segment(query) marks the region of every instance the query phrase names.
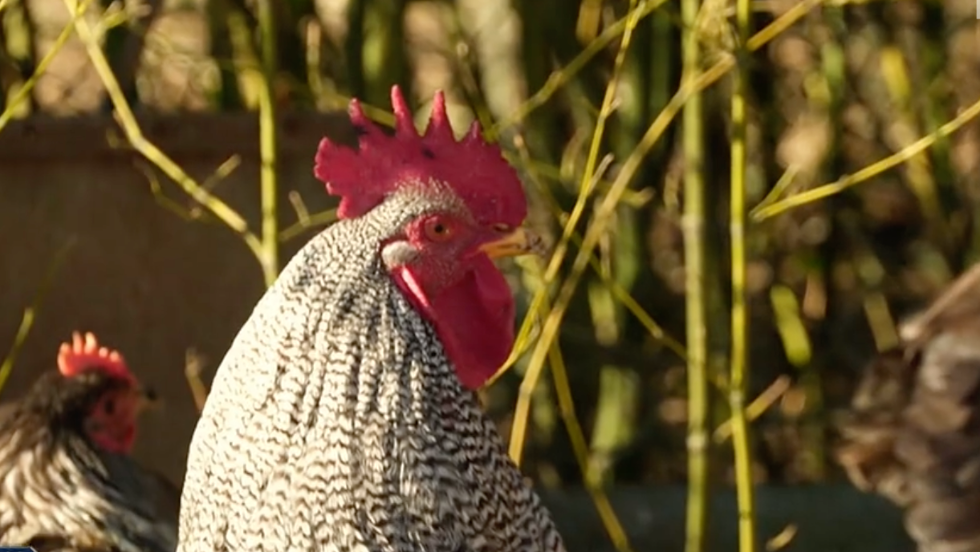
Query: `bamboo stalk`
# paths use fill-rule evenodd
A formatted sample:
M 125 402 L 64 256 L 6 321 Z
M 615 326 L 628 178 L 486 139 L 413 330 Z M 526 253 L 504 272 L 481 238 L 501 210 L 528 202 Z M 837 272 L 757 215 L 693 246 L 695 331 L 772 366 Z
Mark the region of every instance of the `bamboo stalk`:
M 278 274 L 279 266 L 278 252 L 279 246 L 277 207 L 277 129 L 273 91 L 276 77 L 277 59 L 275 11 L 271 0 L 260 0 L 258 4 L 258 14 L 260 34 L 261 61 L 263 80 L 259 93 L 259 122 L 261 171 L 260 178 L 261 200 L 261 252 L 258 256 L 266 286 L 271 286 Z
M 750 426 L 746 410 L 746 397 L 748 385 L 748 311 L 746 285 L 746 238 L 745 234 L 746 208 L 747 145 L 746 86 L 748 79 L 748 53 L 746 46 L 749 36 L 750 0 L 736 0 L 736 24 L 738 43 L 736 54 L 739 63 L 732 75 L 733 87 L 731 102 L 732 131 L 731 154 L 730 226 L 732 304 L 731 309 L 731 357 L 729 399 L 736 484 L 740 552 L 755 552 L 755 523 Z
M 561 413 L 586 485 L 589 490 L 601 519 L 614 545 L 619 552 L 631 552 L 631 547 L 627 536 L 604 492 L 597 481 L 589 477 L 589 449 L 581 427 L 575 415 L 573 398 L 558 343 L 551 339 L 542 361 L 529 363 L 515 410 L 514 425 L 511 435 L 510 454 L 515 463 L 519 463 L 524 443 L 531 393 L 536 386 L 544 367 L 544 360 L 549 359 Z M 636 0 L 630 2 L 630 14 L 615 61 L 614 66 L 597 119 L 580 187 L 578 199 L 572 214 L 563 227 L 562 243 L 566 246 L 573 233 L 577 219 L 584 211 L 588 197 L 601 176 L 599 154 L 607 121 L 613 110 L 617 87 L 634 31 L 640 19 L 640 11 Z M 542 286 L 540 293 L 541 300 L 536 304 L 543 320 L 551 310 L 544 299 L 547 286 Z M 559 297 L 558 311 L 563 312 L 571 300 L 570 296 Z
M 559 296 L 565 295 L 569 298 L 573 295 L 581 272 L 587 267 L 592 251 L 606 227 L 614 209 L 626 193 L 628 184 L 637 173 L 644 160 L 682 109 L 691 95 L 699 93 L 721 79 L 735 65 L 730 56 L 720 60 L 682 84 L 649 126 L 635 148 L 625 160 L 615 178 L 610 184 L 592 224 L 587 229 L 569 275 L 563 281 Z M 758 50 L 812 10 L 822 4 L 824 0 L 801 0 L 777 19 L 755 34 L 748 41 L 748 51 Z M 557 301 L 541 329 L 540 338 L 527 365 L 544 362 L 551 341 L 555 339 L 566 305 Z M 510 356 L 491 381 L 499 377 L 517 361 L 531 343 L 529 339 L 535 316 L 526 316 L 522 322 L 515 341 L 515 347 Z M 544 276 L 546 281 L 555 281 L 568 249 L 560 241 L 553 252 Z M 535 312 L 543 300 L 544 290 L 535 293 L 527 312 Z M 574 226 L 578 222 L 570 217 L 565 226 Z
M 614 510 L 605 490 L 594 481 L 588 478 L 588 468 L 589 448 L 581 425 L 577 417 L 567 372 L 558 343 L 554 343 L 547 351 L 561 417 L 565 425 L 576 461 L 583 475 L 585 487 L 593 502 L 600 520 L 616 550 L 620 552 L 632 552 L 632 548 L 624 528 Z M 543 372 L 544 364 L 540 363 L 530 366 L 521 384 L 518 403 L 515 407 L 513 435 L 518 434 L 522 437 L 518 440 L 512 437 L 509 453 L 516 464 L 520 465 L 530 405 L 530 398 Z M 550 309 L 546 299 L 540 304 L 539 311 L 541 317 L 546 316 Z
M 678 90 L 649 126 L 636 147 L 625 160 L 598 206 L 592 222 L 588 227 L 566 277 L 561 283 L 557 298 L 540 328 L 540 333 L 527 364 L 529 371 L 546 361 L 548 352 L 557 337 L 562 320 L 581 277 L 592 258 L 592 252 L 607 229 L 617 206 L 622 199 L 628 185 L 636 175 L 646 157 L 693 94 L 697 94 L 719 80 L 735 63 L 727 56 L 682 84 Z M 815 7 L 821 4 L 822 0 L 803 0 L 750 38 L 747 45 L 750 52 L 759 49 Z M 534 295 L 528 307 L 529 315 L 524 318 L 515 339 L 515 346 L 510 356 L 490 381 L 494 381 L 510 368 L 532 343 L 530 337 L 537 312 L 545 298 L 545 290 L 539 290 Z M 553 281 L 564 258 L 563 252 L 556 249 L 543 277 L 545 281 Z
M 706 277 L 704 273 L 705 251 L 705 213 L 703 167 L 704 156 L 703 135 L 703 111 L 702 94 L 698 90 L 688 97 L 682 111 L 684 173 L 683 178 L 683 207 L 682 222 L 686 287 L 686 321 L 688 405 L 687 449 L 688 457 L 688 489 L 686 509 L 685 552 L 704 552 L 706 548 L 706 531 L 709 514 L 709 390 L 707 368 L 707 330 Z M 698 0 L 681 0 L 682 34 L 682 86 L 692 81 L 699 73 L 701 57 L 696 22 L 700 4 Z
M 637 145 L 623 164 L 597 208 L 592 223 L 588 226 L 572 265 L 558 292 L 556 300 L 542 323 L 539 335 L 527 364 L 529 372 L 536 370 L 546 362 L 548 354 L 558 334 L 562 320 L 581 277 L 592 259 L 592 252 L 609 225 L 613 214 L 628 186 L 637 173 L 643 161 L 691 96 L 700 92 L 721 78 L 735 63 L 727 56 L 702 73 L 699 73 L 682 82 L 679 89 L 650 125 Z M 748 49 L 752 51 L 760 48 L 795 21 L 820 4 L 822 0 L 803 0 L 753 36 L 748 42 Z M 490 381 L 496 380 L 523 354 L 531 342 L 530 338 L 536 313 L 544 301 L 546 293 L 543 288 L 535 293 L 528 308 L 529 314 L 524 319 L 518 332 L 511 355 Z M 561 263 L 560 252 L 556 249 L 543 277 L 545 281 L 553 281 Z

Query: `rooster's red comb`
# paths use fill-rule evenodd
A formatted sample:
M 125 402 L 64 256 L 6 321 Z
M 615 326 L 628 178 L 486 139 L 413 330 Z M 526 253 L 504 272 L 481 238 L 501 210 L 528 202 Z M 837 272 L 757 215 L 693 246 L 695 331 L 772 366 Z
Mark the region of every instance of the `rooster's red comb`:
M 78 332 L 73 332 L 72 343 L 62 343 L 60 347 L 57 362 L 60 373 L 65 377 L 72 377 L 86 370 L 95 368 L 103 370 L 107 373 L 114 376 L 127 379 L 134 379 L 122 355 L 117 351 L 100 346 L 95 335 L 89 331 L 83 336 Z
M 314 174 L 326 184 L 328 192 L 341 198 L 338 213 L 338 218 L 354 218 L 362 215 L 383 201 L 386 196 L 404 184 L 426 185 L 434 181 L 449 185 L 466 204 L 479 223 L 503 223 L 518 226 L 526 216 L 526 200 L 516 171 L 503 159 L 500 149 L 482 138 L 479 124 L 475 121 L 464 138 L 457 142 L 446 111 L 445 99 L 442 92 L 435 92 L 427 130 L 420 136 L 416 129 L 412 116 L 398 86 L 393 86 L 391 99 L 396 122 L 394 136 L 386 135 L 366 117 L 357 99 L 351 99 L 349 111 L 351 121 L 358 136 L 359 148 L 355 150 L 336 144 L 325 138 L 320 142 L 316 156 Z

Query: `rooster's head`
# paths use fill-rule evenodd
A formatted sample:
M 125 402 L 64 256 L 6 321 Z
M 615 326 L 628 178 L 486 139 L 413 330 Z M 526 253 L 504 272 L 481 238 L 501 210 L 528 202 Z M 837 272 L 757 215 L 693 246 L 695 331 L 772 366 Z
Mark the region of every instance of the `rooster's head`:
M 420 135 L 398 86 L 393 88 L 391 96 L 396 125 L 393 136 L 386 134 L 368 120 L 356 99 L 350 103 L 351 122 L 358 136 L 359 147 L 355 151 L 324 139 L 317 150 L 315 175 L 326 183 L 328 192 L 341 198 L 337 215 L 342 219 L 366 216 L 383 204 L 385 213 L 404 213 L 403 223 L 380 243 L 380 256 L 396 284 L 418 311 L 434 326 L 462 384 L 474 390 L 491 377 L 510 354 L 514 338 L 514 303 L 512 293 L 492 259 L 532 252 L 539 240 L 522 226 L 527 213 L 526 199 L 517 173 L 502 157 L 500 148 L 483 140 L 478 123 L 474 123 L 465 137 L 457 141 L 447 115 L 444 96 L 437 91 L 426 131 Z

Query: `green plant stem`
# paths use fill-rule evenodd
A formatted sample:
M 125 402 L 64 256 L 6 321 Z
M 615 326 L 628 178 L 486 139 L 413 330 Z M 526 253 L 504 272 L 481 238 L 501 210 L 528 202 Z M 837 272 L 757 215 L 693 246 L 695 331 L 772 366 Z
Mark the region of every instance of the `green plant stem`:
M 756 221 L 761 221 L 798 207 L 829 197 L 870 179 L 913 158 L 934 145 L 939 140 L 951 135 L 980 115 L 980 98 L 974 103 L 963 110 L 954 118 L 941 126 L 933 132 L 923 137 L 899 151 L 876 162 L 852 174 L 843 176 L 834 182 L 824 184 L 809 190 L 778 201 L 764 201 L 764 207 L 754 209 L 750 216 Z
M 583 173 L 581 185 L 585 190 L 579 194 L 570 218 L 579 219 L 591 192 L 598 180 L 595 174 L 607 121 L 613 110 L 616 94 L 627 52 L 631 42 L 633 33 L 640 20 L 642 11 L 637 9 L 637 0 L 630 0 L 630 13 L 614 63 L 613 70 L 609 83 L 605 90 L 603 99 L 597 119 Z M 567 223 L 563 229 L 562 241 L 567 242 L 575 226 Z
M 73 25 L 113 105 L 115 117 L 131 146 L 170 178 L 194 200 L 239 235 L 258 261 L 262 262 L 264 255 L 262 241 L 248 228 L 248 224 L 240 214 L 220 199 L 213 195 L 188 175 L 185 171 L 154 144 L 145 138 L 132 110 L 127 101 L 111 69 L 94 31 L 85 18 L 77 16 L 79 5 L 73 0 L 64 0 L 66 7 L 73 16 Z
M 299 220 L 295 223 L 281 230 L 278 237 L 280 243 L 285 243 L 297 237 L 310 229 L 327 226 L 337 220 L 336 213 L 336 209 L 326 209 L 326 210 L 309 215 Z
M 491 128 L 487 129 L 487 136 L 493 138 L 503 131 L 521 122 L 531 113 L 546 103 L 559 89 L 570 81 L 595 56 L 606 49 L 611 42 L 631 25 L 635 28 L 638 22 L 664 4 L 668 0 L 643 0 L 623 18 L 610 25 L 597 37 L 591 41 L 577 56 L 561 69 L 551 74 L 545 84 L 523 103 L 513 115 L 507 119 L 499 122 Z
M 682 111 L 683 137 L 682 145 L 684 162 L 682 223 L 686 288 L 686 327 L 688 418 L 687 432 L 688 480 L 686 511 L 685 552 L 704 552 L 706 547 L 709 506 L 709 448 L 708 429 L 710 405 L 707 366 L 708 345 L 707 338 L 707 281 L 705 271 L 705 232 L 703 106 L 701 92 L 689 94 Z M 696 22 L 700 6 L 698 0 L 681 0 L 682 34 L 682 81 L 689 82 L 698 74 L 701 58 Z
M 547 351 L 560 412 L 566 428 L 576 461 L 583 476 L 585 487 L 595 506 L 600 519 L 616 549 L 621 552 L 632 552 L 628 537 L 614 510 L 604 490 L 588 477 L 589 448 L 582 428 L 576 414 L 569 381 L 560 348 L 556 344 Z M 530 399 L 543 371 L 544 363 L 535 366 L 527 371 L 519 390 L 519 395 L 514 415 L 515 421 L 512 433 L 517 432 L 525 436 L 530 409 Z M 509 454 L 519 466 L 525 439 L 515 440 L 512 436 Z M 548 311 L 547 301 L 542 301 L 538 314 L 545 316 Z
M 50 64 L 63 48 L 72 34 L 74 21 L 83 15 L 93 0 L 85 0 L 78 8 L 72 17 L 72 22 L 63 28 L 48 51 L 39 62 L 30 78 L 16 92 L 0 116 L 0 133 L 9 124 L 20 105 L 29 100 L 31 93 Z
M 589 266 L 593 251 L 606 231 L 620 200 L 650 151 L 691 96 L 700 92 L 721 78 L 735 63 L 727 58 L 716 63 L 706 71 L 683 82 L 679 89 L 651 124 L 610 185 L 607 193 L 599 203 L 592 221 L 586 231 L 578 252 L 566 277 L 560 287 L 557 297 L 542 324 L 539 338 L 535 343 L 528 362 L 528 372 L 538 370 L 547 360 L 559 332 L 562 320 L 584 270 Z M 803 0 L 749 40 L 748 46 L 750 50 L 758 49 L 814 7 L 820 4 L 822 0 Z M 501 374 L 514 363 L 529 345 L 534 320 L 546 299 L 547 289 L 543 286 L 534 296 L 515 341 L 515 347 L 511 355 L 493 379 L 499 378 Z M 555 277 L 562 260 L 556 250 L 542 281 L 555 281 Z M 573 224 L 570 219 L 565 226 Z
M 258 13 L 263 81 L 259 91 L 259 122 L 261 173 L 260 177 L 262 230 L 261 253 L 258 257 L 262 268 L 264 280 L 267 287 L 273 284 L 278 275 L 279 267 L 279 238 L 277 204 L 278 191 L 277 180 L 277 128 L 275 112 L 275 103 L 273 95 L 277 69 L 276 32 L 275 11 L 271 0 L 258 0 Z
M 704 90 L 722 78 L 735 65 L 732 57 L 724 57 L 695 78 L 683 84 L 653 121 L 610 185 L 591 226 L 587 231 L 575 263 L 582 262 L 577 275 L 574 268 L 564 280 L 561 293 L 573 294 L 581 272 L 588 264 L 592 251 L 609 221 L 601 217 L 603 206 L 608 206 L 609 212 L 605 217 L 612 217 L 612 211 L 627 191 L 628 184 L 639 169 L 644 159 L 681 110 L 689 95 Z M 762 47 L 816 7 L 822 4 L 824 0 L 802 0 L 748 40 L 748 51 L 754 51 Z M 515 339 L 515 347 L 510 356 L 491 381 L 496 380 L 522 356 L 531 343 L 529 337 L 535 318 L 532 313 L 537 312 L 546 290 L 540 290 L 535 294 Z M 556 336 L 566 306 L 557 302 L 545 322 L 535 349 L 543 351 L 534 354 L 529 362 L 544 362 L 547 349 Z M 544 276 L 547 281 L 555 281 L 567 250 L 556 247 Z M 564 225 L 576 226 L 577 220 L 569 219 Z
M 591 481 L 588 476 L 589 452 L 583 432 L 574 414 L 573 400 L 558 342 L 553 341 L 549 344 L 547 355 L 550 359 L 555 384 L 565 423 L 573 444 L 577 443 L 581 446 L 574 446 L 574 452 L 601 519 L 613 543 L 620 552 L 630 552 L 631 548 L 627 536 L 600 486 Z M 575 229 L 575 222 L 584 211 L 590 193 L 598 179 L 596 170 L 606 122 L 612 112 L 619 79 L 634 30 L 640 19 L 641 12 L 637 7 L 637 0 L 631 0 L 630 14 L 614 64 L 613 71 L 597 119 L 577 201 L 569 221 L 564 225 L 561 243 L 566 247 Z M 533 390 L 536 386 L 543 370 L 544 362 L 534 364 L 526 373 L 516 407 L 510 443 L 510 454 L 515 462 L 519 462 L 525 440 L 528 414 Z M 544 308 L 545 302 L 538 303 L 539 308 Z M 542 291 L 546 291 L 546 286 L 542 286 Z
M 749 36 L 750 0 L 736 0 L 736 23 L 738 39 L 738 69 L 733 72 L 733 87 L 731 103 L 732 131 L 731 154 L 730 223 L 732 304 L 731 309 L 731 357 L 729 397 L 737 499 L 740 552 L 755 552 L 755 523 L 750 426 L 747 416 L 746 396 L 748 389 L 748 313 L 746 283 L 746 234 L 747 116 L 746 96 L 749 67 L 746 45 Z
M 35 293 L 31 306 L 25 309 L 12 346 L 0 366 L 0 395 L 12 371 L 20 352 L 30 333 L 37 315 L 50 289 L 54 283 L 57 275 L 66 260 L 70 251 L 77 241 L 72 237 L 54 255 L 42 280 Z

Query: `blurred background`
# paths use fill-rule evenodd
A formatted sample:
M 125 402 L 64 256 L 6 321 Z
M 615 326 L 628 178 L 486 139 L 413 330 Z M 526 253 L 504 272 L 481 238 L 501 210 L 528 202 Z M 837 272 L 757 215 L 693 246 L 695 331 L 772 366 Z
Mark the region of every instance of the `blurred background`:
M 433 91 L 444 90 L 457 133 L 477 119 L 520 171 L 532 204 L 532 223 L 556 245 L 567 232 L 568 252 L 548 278 L 545 262 L 523 259 L 507 266 L 530 332 L 514 365 L 483 394 L 506 439 L 519 443 L 522 468 L 546 492 L 579 550 L 614 550 L 595 489 L 607 489 L 635 550 L 682 550 L 691 411 L 705 416 L 707 480 L 715 492 L 710 522 L 712 550 L 735 550 L 729 383 L 731 285 L 730 174 L 732 74 L 743 76 L 747 111 L 745 200 L 750 211 L 745 236 L 752 469 L 759 496 L 759 534 L 768 550 L 911 550 L 897 508 L 851 488 L 835 456 L 834 411 L 849 404 L 865 362 L 897 342 L 896 323 L 928 302 L 976 257 L 980 243 L 980 126 L 971 121 L 980 95 L 980 29 L 973 0 L 756 0 L 751 6 L 750 42 L 735 31 L 734 4 L 720 0 L 281 0 L 150 0 L 126 1 L 0 0 L 0 343 L 18 354 L 1 395 L 10 399 L 54 363 L 57 347 L 78 328 L 121 350 L 146 381 L 161 390 L 165 408 L 149 414 L 136 455 L 179 481 L 197 411 L 187 371 L 206 382 L 271 277 L 308 238 L 331 222 L 333 202 L 312 175 L 312 156 L 322 135 L 351 143 L 345 108 L 357 96 L 379 123 L 390 124 L 390 86 L 399 84 L 424 127 Z M 686 310 L 692 292 L 704 306 L 703 390 L 691 395 Z M 538 349 L 535 294 L 564 308 L 555 346 Z M 705 260 L 695 289 L 685 261 L 684 220 L 703 229 L 699 243 Z M 834 194 L 790 209 L 780 200 L 855 173 Z M 692 182 L 701 189 L 704 208 L 699 217 L 683 217 Z M 902 150 L 901 165 L 858 172 Z M 590 231 L 593 243 L 584 267 L 573 262 Z M 940 130 L 923 148 L 906 149 Z

